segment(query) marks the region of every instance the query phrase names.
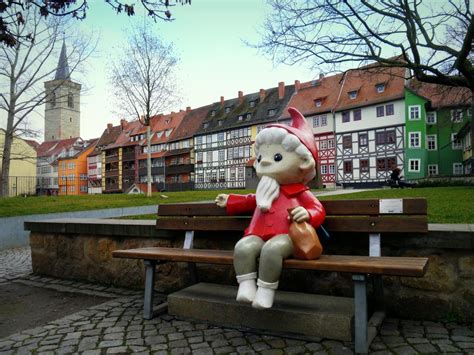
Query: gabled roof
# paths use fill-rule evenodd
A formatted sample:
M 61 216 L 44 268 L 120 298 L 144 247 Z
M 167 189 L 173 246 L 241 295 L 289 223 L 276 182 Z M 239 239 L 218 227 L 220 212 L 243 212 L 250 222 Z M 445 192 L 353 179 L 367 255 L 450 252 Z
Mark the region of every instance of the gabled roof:
M 176 128 L 170 137 L 169 142 L 181 140 L 192 137 L 202 126 L 203 122 L 206 118 L 210 109 L 211 105 L 205 106 L 190 110 L 187 110 L 180 125 Z
M 139 143 L 136 141 L 130 141 L 130 136 L 136 135 L 140 130 L 144 126 L 137 120 L 129 122 L 124 121 L 122 126 L 121 131 L 114 143 L 111 144 L 104 148 L 105 150 L 127 146 L 132 145 L 136 145 Z
M 48 141 L 41 143 L 37 149 L 37 157 L 46 157 L 55 155 L 59 155 L 63 150 L 68 150 L 79 142 L 82 146 L 83 140 L 79 137 L 74 138 L 70 138 L 61 140 Z
M 419 81 L 415 79 L 411 79 L 406 87 L 419 95 L 430 101 L 433 108 L 451 107 L 463 105 L 470 105 L 472 101 L 472 94 L 469 89 L 460 87 L 451 87 L 437 84 L 425 83 Z
M 151 144 L 160 144 L 168 142 L 172 136 L 174 132 L 181 124 L 186 113 L 186 111 L 180 111 L 178 112 L 173 112 L 169 114 L 155 116 L 151 119 L 150 123 L 150 127 L 153 134 L 151 141 Z M 166 132 L 169 132 L 167 136 Z
M 200 127 L 195 134 L 204 134 L 258 124 L 262 124 L 270 122 L 274 122 L 280 119 L 290 99 L 294 92 L 294 85 L 289 85 L 284 87 L 283 99 L 279 99 L 279 88 L 276 87 L 265 90 L 265 95 L 262 101 L 259 93 L 254 93 L 242 96 L 242 100 L 235 98 L 223 101 L 223 103 L 217 102 L 210 105 L 207 116 Z M 239 116 L 249 114 L 251 118 L 244 118 L 239 121 Z M 269 117 L 268 114 L 269 110 L 275 110 L 274 114 Z M 252 101 L 256 102 L 255 107 L 249 107 Z M 225 109 L 229 106 L 230 110 L 227 114 Z M 210 112 L 215 111 L 214 117 Z M 207 124 L 206 128 L 203 127 Z
M 32 140 L 25 139 L 23 140 L 33 148 L 36 150 L 37 150 L 37 149 L 40 145 L 41 144 L 34 140 Z
M 97 143 L 95 149 L 87 156 L 95 156 L 101 153 L 104 148 L 111 144 L 115 143 L 115 142 L 119 136 L 122 131 L 122 129 L 121 124 L 117 126 L 107 127 L 103 132 Z
M 94 138 L 96 139 L 91 139 L 86 141 L 84 147 L 78 152 L 75 155 L 67 157 L 61 157 L 56 160 L 64 160 L 75 159 L 86 153 L 91 152 L 96 146 L 97 141 L 98 143 L 99 138 Z

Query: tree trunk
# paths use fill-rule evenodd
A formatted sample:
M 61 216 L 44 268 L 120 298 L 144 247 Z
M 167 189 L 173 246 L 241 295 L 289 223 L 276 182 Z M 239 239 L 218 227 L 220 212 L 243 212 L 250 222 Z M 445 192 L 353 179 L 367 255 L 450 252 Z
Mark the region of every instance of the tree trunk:
M 148 123 L 147 128 L 146 136 L 147 142 L 147 197 L 151 197 L 152 195 L 152 185 L 151 164 L 151 133 L 150 126 Z
M 1 184 L 0 193 L 0 197 L 9 197 L 9 181 L 10 169 L 11 153 L 11 149 L 13 141 L 13 128 L 14 114 L 11 109 L 8 113 L 7 124 L 7 128 L 5 132 L 5 137 L 3 150 L 2 163 Z M 15 107 L 14 103 L 9 107 Z

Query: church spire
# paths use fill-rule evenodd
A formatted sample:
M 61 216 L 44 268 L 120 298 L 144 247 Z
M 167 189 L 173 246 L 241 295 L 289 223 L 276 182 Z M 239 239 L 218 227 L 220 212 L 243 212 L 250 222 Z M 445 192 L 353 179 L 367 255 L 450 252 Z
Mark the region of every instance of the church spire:
M 59 59 L 58 64 L 55 75 L 55 80 L 68 80 L 70 75 L 69 70 L 67 58 L 65 41 L 63 39 L 63 43 Z

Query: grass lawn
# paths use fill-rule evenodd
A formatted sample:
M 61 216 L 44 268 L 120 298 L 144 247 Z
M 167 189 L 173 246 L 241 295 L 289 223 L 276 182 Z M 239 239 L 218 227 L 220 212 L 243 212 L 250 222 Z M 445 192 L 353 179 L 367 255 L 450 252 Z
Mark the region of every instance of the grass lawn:
M 158 194 L 154 194 L 152 198 L 148 198 L 142 195 L 125 195 L 121 194 L 107 195 L 64 196 L 56 197 L 19 197 L 0 199 L 0 217 L 45 213 L 62 212 L 136 206 L 155 204 L 198 201 L 213 200 L 218 193 L 248 193 L 252 190 L 230 190 L 226 191 L 203 191 L 169 192 L 163 193 L 169 198 L 163 198 Z M 440 187 L 432 188 L 379 190 L 331 196 L 320 196 L 320 200 L 339 199 L 382 198 L 426 197 L 428 201 L 428 217 L 430 223 L 474 223 L 474 187 Z M 154 219 L 155 215 L 129 217 L 136 219 Z

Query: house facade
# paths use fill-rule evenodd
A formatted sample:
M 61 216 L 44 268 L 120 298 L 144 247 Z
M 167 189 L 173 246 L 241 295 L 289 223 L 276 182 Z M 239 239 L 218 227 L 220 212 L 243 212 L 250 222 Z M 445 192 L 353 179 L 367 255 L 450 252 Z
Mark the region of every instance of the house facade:
M 341 82 L 339 97 L 336 105 L 334 118 L 335 122 L 337 174 L 336 181 L 344 186 L 378 186 L 388 179 L 392 170 L 397 166 L 403 170 L 404 164 L 405 112 L 404 93 L 405 74 L 404 69 L 392 68 L 382 70 L 373 66 L 347 72 Z
M 257 133 L 257 127 L 262 127 L 269 123 L 279 121 L 294 91 L 294 85 L 285 86 L 281 81 L 277 87 L 266 90 L 262 89 L 257 93 L 245 95 L 239 90 L 238 97 L 226 101 L 222 96 L 220 102 L 212 104 L 200 128 L 194 137 L 195 159 L 195 189 L 219 189 L 246 188 L 246 167 L 253 154 L 252 145 Z
M 87 157 L 94 149 L 98 139 L 94 140 L 86 141 L 84 149 L 73 156 L 69 157 L 59 158 L 57 162 L 58 168 L 58 195 L 83 195 L 88 194 L 88 170 Z
M 37 162 L 37 153 L 33 145 L 28 141 L 16 136 L 13 139 L 11 148 L 9 178 L 9 187 L 8 196 L 28 195 L 35 194 Z M 5 130 L 0 129 L 0 173 L 2 170 L 3 149 L 5 140 Z

